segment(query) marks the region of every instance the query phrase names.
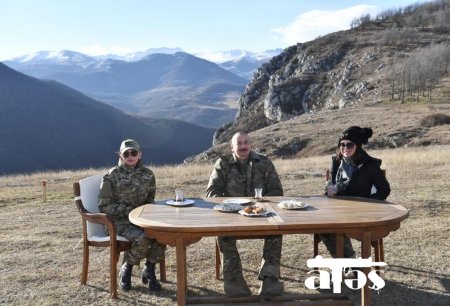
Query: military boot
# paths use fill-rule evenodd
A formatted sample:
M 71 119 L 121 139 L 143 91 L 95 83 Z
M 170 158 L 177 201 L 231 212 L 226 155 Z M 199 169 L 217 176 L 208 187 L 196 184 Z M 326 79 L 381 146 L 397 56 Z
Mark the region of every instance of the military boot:
M 263 280 L 260 288 L 258 294 L 265 297 L 276 296 L 282 295 L 284 291 L 284 287 L 283 283 L 279 281 L 276 277 L 270 276 L 266 276 Z
M 131 278 L 133 265 L 129 264 L 125 262 L 122 266 L 120 270 L 119 276 L 120 278 L 119 285 L 122 290 L 126 290 L 126 291 L 131 289 Z
M 162 287 L 161 286 L 161 285 L 157 279 L 155 273 L 155 263 L 150 263 L 152 262 L 147 261 L 142 271 L 142 282 L 145 284 L 149 283 L 148 284 L 149 291 L 160 291 Z
M 246 296 L 250 296 L 251 292 L 246 282 L 243 277 L 236 277 L 238 278 L 228 279 L 224 278 L 224 291 L 226 296 L 233 297 Z

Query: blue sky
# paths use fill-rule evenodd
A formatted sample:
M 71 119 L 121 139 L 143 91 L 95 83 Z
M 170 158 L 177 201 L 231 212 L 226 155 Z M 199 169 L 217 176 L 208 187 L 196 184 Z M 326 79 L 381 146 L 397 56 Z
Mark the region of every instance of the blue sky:
M 369 12 L 373 16 L 383 10 L 403 7 L 409 4 L 425 1 L 393 0 L 359 0 L 345 1 L 333 0 L 327 1 L 315 0 L 127 0 L 0 0 L 0 34 L 1 40 L 0 61 L 39 51 L 72 50 L 94 55 L 113 53 L 122 55 L 128 53 L 162 47 L 180 48 L 190 53 L 204 53 L 238 49 L 256 52 L 287 47 L 296 43 L 308 41 L 325 34 L 348 28 L 351 20 Z

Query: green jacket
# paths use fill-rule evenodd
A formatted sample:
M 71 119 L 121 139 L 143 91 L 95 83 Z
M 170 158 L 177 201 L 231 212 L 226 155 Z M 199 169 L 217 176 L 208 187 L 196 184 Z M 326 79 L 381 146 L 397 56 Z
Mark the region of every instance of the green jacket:
M 252 151 L 247 161 L 242 163 L 233 155 L 219 158 L 216 162 L 212 173 L 210 177 L 206 192 L 206 196 L 211 197 L 226 197 L 249 196 L 254 196 L 254 189 L 258 187 L 263 187 L 263 196 L 283 196 L 283 189 L 279 177 L 271 160 L 265 156 Z
M 118 166 L 111 169 L 103 177 L 98 204 L 100 211 L 113 217 L 114 221 L 118 224 L 122 224 L 129 223 L 128 214 L 135 208 L 147 203 L 153 203 L 156 192 L 156 186 L 154 173 L 149 169 L 144 167 L 140 160 L 135 168 L 128 168 L 123 162 L 119 160 Z

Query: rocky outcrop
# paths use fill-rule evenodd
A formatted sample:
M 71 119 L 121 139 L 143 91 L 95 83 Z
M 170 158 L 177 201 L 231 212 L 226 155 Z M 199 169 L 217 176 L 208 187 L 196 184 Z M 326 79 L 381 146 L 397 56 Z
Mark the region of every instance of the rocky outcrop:
M 384 102 L 390 101 L 395 93 L 393 87 L 396 82 L 396 70 L 405 66 L 410 55 L 422 51 L 424 47 L 434 44 L 448 44 L 450 27 L 433 25 L 431 17 L 427 28 L 411 24 L 411 13 L 421 16 L 429 16 L 433 11 L 436 16 L 445 9 L 445 5 L 430 5 L 416 7 L 403 13 L 399 11 L 386 14 L 375 20 L 349 30 L 333 33 L 308 42 L 292 46 L 260 67 L 240 98 L 237 114 L 234 121 L 223 126 L 216 131 L 213 143 L 216 145 L 227 142 L 236 131 L 241 130 L 251 132 L 307 114 L 311 115 L 322 111 L 339 110 L 355 107 L 371 106 Z M 294 152 L 296 148 L 286 150 L 280 147 L 281 152 Z M 406 31 L 397 31 L 394 27 L 399 27 Z M 396 144 L 404 142 L 395 140 Z M 393 34 L 397 38 L 391 40 Z M 405 38 L 403 33 L 409 33 Z
M 349 82 L 349 76 L 352 71 L 352 64 L 348 64 L 340 71 L 336 71 L 337 67 L 341 64 L 351 45 L 349 41 L 334 44 L 333 48 L 327 48 L 322 52 L 316 52 L 320 47 L 321 43 L 299 44 L 289 48 L 258 69 L 251 83 L 249 83 L 239 101 L 239 106 L 235 122 L 222 127 L 217 131 L 214 140 L 215 144 L 227 141 L 233 133 L 240 129 L 251 131 L 264 127 L 271 124 L 287 120 L 302 114 L 328 108 L 334 108 L 335 96 L 341 95 Z M 361 93 L 361 90 L 351 90 L 348 95 Z M 336 80 L 335 75 L 340 75 L 339 80 L 334 84 L 328 84 Z

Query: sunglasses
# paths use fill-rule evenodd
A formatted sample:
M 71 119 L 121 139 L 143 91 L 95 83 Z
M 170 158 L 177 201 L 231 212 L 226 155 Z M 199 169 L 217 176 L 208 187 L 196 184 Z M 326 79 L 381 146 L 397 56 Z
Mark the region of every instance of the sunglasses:
M 128 150 L 126 151 L 122 154 L 124 158 L 128 158 L 131 153 L 131 156 L 136 157 L 138 155 L 138 151 L 134 150 Z
M 342 149 L 346 147 L 348 149 L 354 149 L 352 148 L 356 145 L 352 142 L 350 142 L 344 143 L 343 142 L 339 144 L 339 147 Z

